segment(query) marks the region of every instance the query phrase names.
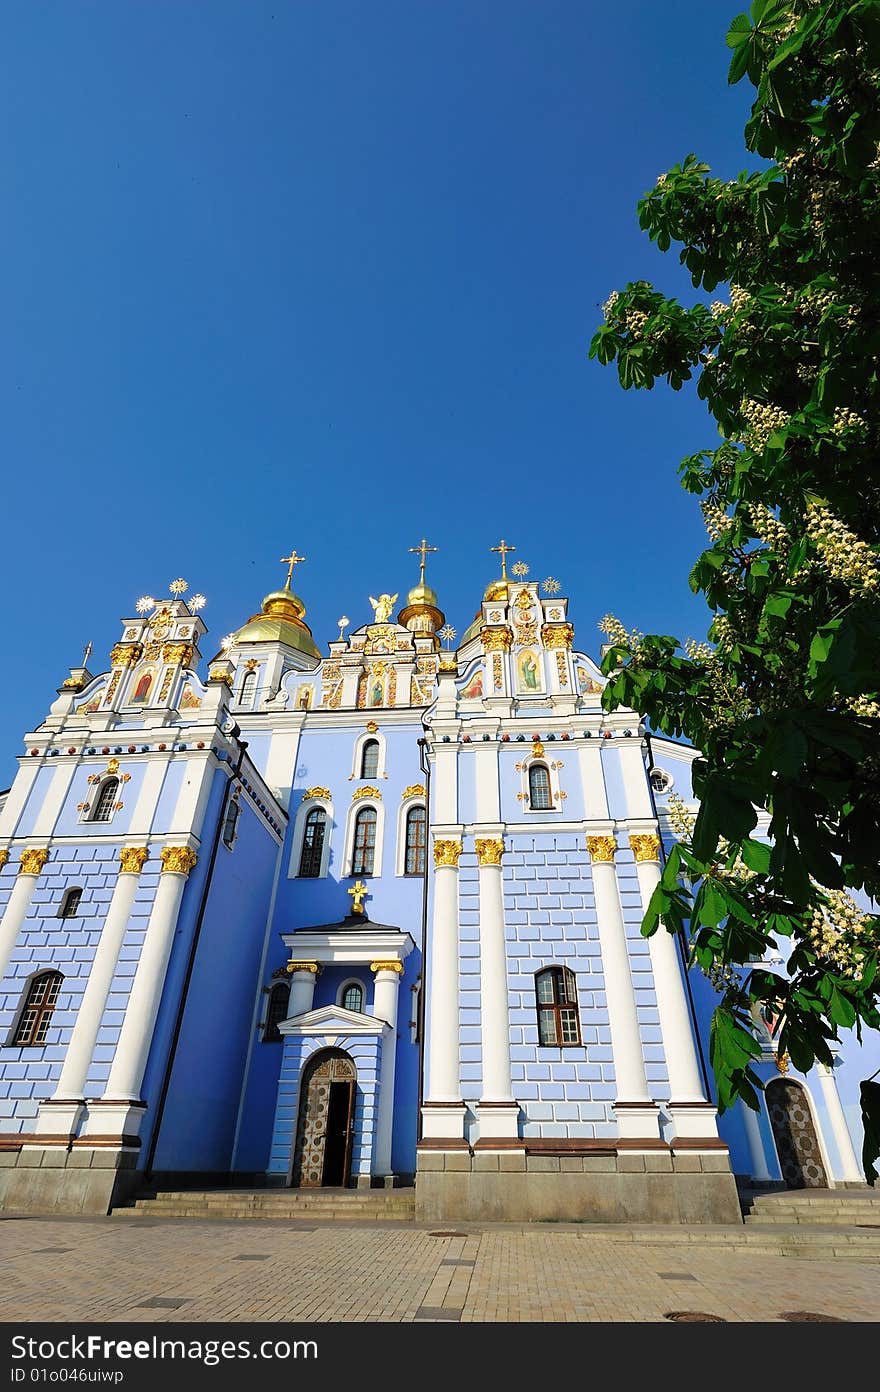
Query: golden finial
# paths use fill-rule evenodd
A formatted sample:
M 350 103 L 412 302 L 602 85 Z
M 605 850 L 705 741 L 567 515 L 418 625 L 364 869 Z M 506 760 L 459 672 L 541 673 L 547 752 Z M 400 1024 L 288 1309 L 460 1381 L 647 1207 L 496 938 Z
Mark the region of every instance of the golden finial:
M 365 914 L 363 900 L 368 892 L 368 888 L 359 878 L 352 888 L 348 889 L 347 893 L 352 897 L 352 912 L 356 914 Z
M 82 667 L 86 668 L 90 656 L 93 649 L 92 641 L 90 639 L 86 645 L 84 650 L 82 663 Z
M 306 558 L 298 555 L 295 548 L 288 557 L 280 558 L 280 562 L 288 565 L 288 572 L 285 585 L 285 589 L 289 591 L 291 587 L 293 571 L 296 565 L 306 561 Z
M 416 553 L 420 555 L 420 584 L 424 585 L 425 581 L 425 574 L 426 554 L 437 552 L 438 548 L 434 546 L 429 546 L 423 537 L 419 546 L 409 548 L 410 553 Z
M 336 622 L 339 629 L 339 641 L 343 641 L 345 628 L 349 626 L 350 621 L 347 616 L 344 615 Z
M 507 544 L 503 538 L 502 538 L 499 546 L 489 548 L 492 552 L 501 554 L 501 566 L 502 572 L 501 579 L 507 580 L 506 565 L 506 557 L 508 553 L 514 552 L 516 548 Z

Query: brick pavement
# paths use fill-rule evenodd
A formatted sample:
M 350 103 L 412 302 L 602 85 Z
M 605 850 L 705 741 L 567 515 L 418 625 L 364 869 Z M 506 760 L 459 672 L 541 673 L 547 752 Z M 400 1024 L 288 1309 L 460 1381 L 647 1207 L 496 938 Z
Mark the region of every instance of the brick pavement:
M 670 1311 L 702 1311 L 730 1321 L 775 1321 L 784 1311 L 809 1311 L 853 1321 L 880 1320 L 880 1285 L 876 1263 L 795 1258 L 703 1247 L 698 1237 L 684 1247 L 653 1243 L 643 1233 L 591 1234 L 588 1226 L 463 1226 L 459 1236 L 438 1236 L 416 1224 L 269 1223 L 126 1219 L 117 1215 L 111 1219 L 5 1218 L 1 1223 L 5 1279 L 0 1301 L 2 1321 L 271 1321 L 275 1322 L 382 1321 L 662 1321 Z

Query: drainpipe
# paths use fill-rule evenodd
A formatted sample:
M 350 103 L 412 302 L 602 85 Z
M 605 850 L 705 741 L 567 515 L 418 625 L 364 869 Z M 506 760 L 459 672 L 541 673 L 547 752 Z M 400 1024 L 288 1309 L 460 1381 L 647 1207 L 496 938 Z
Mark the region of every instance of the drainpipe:
M 678 929 L 675 934 L 677 941 L 683 970 L 684 982 L 707 1100 L 711 1100 L 712 1095 L 709 1075 L 702 1043 L 693 996 L 687 959 L 688 955 L 683 929 Z M 652 811 L 659 828 L 659 820 L 654 788 L 651 782 L 651 774 L 655 768 L 650 733 L 645 729 L 644 736 L 648 757 L 647 775 Z M 661 864 L 664 869 L 667 859 L 662 837 L 658 835 Z M 667 931 L 664 924 L 662 931 Z
M 145 1180 L 151 1179 L 158 1141 L 184 1016 L 188 993 L 193 973 L 196 954 L 210 890 L 221 836 L 230 797 L 240 772 L 247 742 L 239 740 L 240 728 L 236 723 L 230 733 L 238 747 L 237 761 L 226 785 L 214 832 L 210 858 L 188 957 L 185 975 L 178 1004 L 172 1037 L 156 1110 L 156 1116 L 144 1171 Z

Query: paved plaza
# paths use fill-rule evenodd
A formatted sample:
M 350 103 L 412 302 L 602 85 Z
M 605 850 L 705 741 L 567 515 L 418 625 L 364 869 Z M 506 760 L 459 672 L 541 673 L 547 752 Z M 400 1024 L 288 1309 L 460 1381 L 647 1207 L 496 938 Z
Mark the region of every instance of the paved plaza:
M 786 1234 L 777 1230 L 763 1247 L 743 1247 L 743 1229 L 718 1231 L 591 1228 L 585 1225 L 469 1226 L 441 1229 L 406 1223 L 225 1222 L 176 1219 L 138 1219 L 120 1215 L 104 1219 L 7 1217 L 0 1223 L 6 1277 L 0 1303 L 2 1321 L 268 1321 L 277 1322 L 392 1321 L 578 1321 L 620 1322 L 663 1321 L 673 1312 L 708 1314 L 732 1322 L 775 1321 L 792 1312 L 849 1321 L 880 1320 L 878 1249 L 865 1252 L 865 1260 L 833 1257 L 828 1247 L 814 1257 L 784 1255 Z M 838 1237 L 843 1252 L 851 1230 L 842 1230 Z

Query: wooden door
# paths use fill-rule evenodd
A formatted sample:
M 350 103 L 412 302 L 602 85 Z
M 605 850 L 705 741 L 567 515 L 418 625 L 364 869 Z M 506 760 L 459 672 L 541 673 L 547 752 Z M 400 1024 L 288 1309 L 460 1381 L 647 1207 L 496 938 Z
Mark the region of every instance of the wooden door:
M 295 1187 L 316 1187 L 347 1184 L 350 1172 L 353 1131 L 352 1124 L 356 1070 L 353 1060 L 341 1050 L 327 1050 L 316 1055 L 303 1072 L 292 1178 Z
M 803 1087 L 788 1079 L 777 1078 L 772 1080 L 766 1087 L 766 1101 L 783 1178 L 788 1188 L 828 1187 L 828 1180 L 823 1161 L 809 1099 Z

